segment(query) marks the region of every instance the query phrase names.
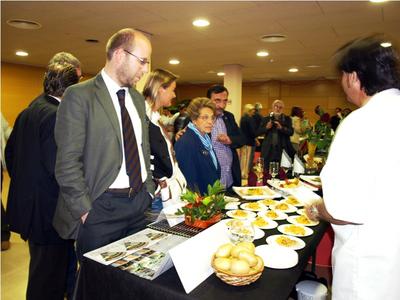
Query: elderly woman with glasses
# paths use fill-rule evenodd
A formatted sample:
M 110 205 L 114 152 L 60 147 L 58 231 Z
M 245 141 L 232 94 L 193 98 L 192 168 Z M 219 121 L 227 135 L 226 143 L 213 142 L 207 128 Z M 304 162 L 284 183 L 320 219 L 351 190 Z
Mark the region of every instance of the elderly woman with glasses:
M 214 125 L 216 108 L 214 103 L 208 98 L 194 98 L 186 109 L 191 121 L 188 125 L 186 131 L 180 139 L 175 144 L 176 157 L 179 165 L 186 179 L 189 188 L 202 194 L 207 193 L 207 186 L 212 184 L 219 179 L 221 170 L 209 135 Z

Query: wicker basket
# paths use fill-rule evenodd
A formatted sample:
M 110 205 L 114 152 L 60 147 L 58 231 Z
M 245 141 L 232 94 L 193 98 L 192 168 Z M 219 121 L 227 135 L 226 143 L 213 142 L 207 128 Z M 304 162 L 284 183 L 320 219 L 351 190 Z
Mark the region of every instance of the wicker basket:
M 214 264 L 215 255 L 213 255 L 212 259 L 212 263 L 211 263 L 217 277 L 219 277 L 221 280 L 230 285 L 237 286 L 241 286 L 250 284 L 254 282 L 261 277 L 264 268 L 264 264 L 260 270 L 260 271 L 244 275 L 239 275 L 230 273 L 226 271 L 222 271 L 216 268 Z

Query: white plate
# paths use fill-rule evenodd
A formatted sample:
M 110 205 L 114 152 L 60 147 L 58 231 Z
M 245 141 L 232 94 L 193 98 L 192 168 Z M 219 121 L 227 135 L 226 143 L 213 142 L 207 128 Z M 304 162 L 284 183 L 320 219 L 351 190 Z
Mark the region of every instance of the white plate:
M 320 177 L 321 176 L 304 175 L 300 175 L 300 179 L 313 185 L 316 187 L 322 187 L 322 183 Z
M 275 198 L 280 197 L 282 196 L 278 193 L 272 190 L 268 187 L 267 186 L 247 187 L 235 187 L 234 185 L 233 189 L 238 195 L 244 199 L 249 200 L 259 200 L 269 198 Z
M 224 196 L 224 200 L 227 202 L 236 202 L 240 201 L 240 199 L 236 197 Z
M 298 181 L 296 185 L 291 187 L 287 187 L 286 184 L 288 183 L 284 180 L 269 180 L 266 182 L 272 186 L 278 189 L 285 191 L 289 191 L 298 187 L 302 185 L 302 183 L 301 181 L 297 179 Z M 289 179 L 288 182 L 290 182 L 294 181 L 294 179 Z
M 285 203 L 284 200 L 283 201 L 279 201 L 279 203 L 278 204 L 272 205 L 270 207 L 271 210 L 278 210 L 285 213 L 289 213 L 296 212 L 297 210 L 297 208 L 295 206 Z M 283 207 L 284 206 L 286 207 Z
M 264 262 L 264 266 L 267 267 L 277 269 L 284 269 L 291 268 L 297 265 L 298 261 L 298 255 L 296 251 L 284 247 L 269 245 L 260 245 L 255 248 L 255 253 L 262 258 Z
M 268 211 L 262 211 L 258 213 L 259 216 L 266 217 L 273 220 L 286 220 L 288 216 L 287 214 L 281 211 L 277 210 L 270 210 Z M 275 212 L 278 216 L 276 217 L 274 217 L 268 214 Z
M 268 206 L 278 203 L 279 201 L 271 199 L 262 199 L 264 200 L 260 200 L 256 202 L 259 203 L 263 205 Z
M 255 218 L 256 214 L 256 213 L 250 211 L 242 210 L 238 209 L 240 210 L 231 210 L 226 213 L 229 217 L 237 219 L 251 219 Z
M 265 236 L 265 232 L 262 230 L 256 227 L 254 227 L 255 237 L 254 235 L 254 240 L 260 239 L 264 237 Z
M 314 221 L 310 220 L 304 215 L 295 215 L 293 216 L 289 216 L 287 219 L 288 222 L 292 224 L 306 226 L 315 226 L 319 224 L 319 222 L 318 221 Z M 302 222 L 301 219 L 303 219 L 305 218 L 304 222 Z M 305 222 L 309 222 L 307 223 L 303 223 Z M 298 219 L 301 218 L 300 220 Z
M 313 230 L 305 226 L 300 225 L 288 224 L 283 224 L 285 225 L 281 225 L 277 228 L 279 232 L 289 235 L 294 236 L 301 237 L 305 237 L 310 235 L 313 234 Z M 288 228 L 293 227 L 293 226 L 302 228 L 304 233 L 305 234 L 297 233 L 293 233 L 292 231 L 288 231 Z
M 236 202 L 229 202 L 225 205 L 225 209 L 227 210 L 238 209 L 240 202 L 238 201 L 234 201 Z
M 278 225 L 279 224 L 275 221 L 271 219 L 266 218 L 261 216 L 259 216 L 252 222 L 255 228 L 256 227 L 257 227 L 261 229 L 272 229 L 277 227 Z M 265 221 L 266 223 L 259 226 L 260 225 L 258 225 L 254 223 L 258 221 Z
M 297 207 L 301 207 L 305 205 L 300 201 L 300 200 L 293 196 L 290 195 L 288 196 L 283 200 L 281 201 L 283 202 Z
M 266 242 L 270 245 L 274 245 L 286 248 L 295 250 L 299 250 L 305 247 L 305 245 L 306 245 L 304 241 L 296 237 L 282 234 L 283 235 L 273 235 L 266 238 Z M 278 238 L 282 238 L 289 239 L 295 243 L 296 244 L 290 245 L 285 245 L 277 242 Z
M 263 211 L 269 210 L 268 209 L 268 207 L 264 205 L 257 202 L 252 202 L 248 203 L 244 203 L 240 205 L 240 208 L 246 210 L 253 211 L 258 211 L 256 212 Z
M 300 215 L 305 215 L 305 209 L 303 208 L 299 209 L 295 212 Z

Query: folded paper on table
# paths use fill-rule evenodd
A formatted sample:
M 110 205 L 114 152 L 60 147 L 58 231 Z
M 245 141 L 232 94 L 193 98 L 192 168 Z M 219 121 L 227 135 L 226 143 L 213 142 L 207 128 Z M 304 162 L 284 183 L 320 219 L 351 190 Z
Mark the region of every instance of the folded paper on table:
M 304 165 L 301 160 L 296 154 L 294 158 L 293 169 L 293 174 L 303 174 L 305 173 L 305 169 Z
M 282 152 L 280 166 L 284 168 L 288 168 L 288 169 L 292 167 L 292 162 L 290 157 L 284 149 Z
M 211 260 L 213 255 L 219 246 L 229 242 L 226 226 L 224 222 L 219 222 L 193 237 L 170 250 L 169 253 L 171 257 L 178 274 L 186 293 L 189 293 L 210 276 L 213 272 L 211 265 Z

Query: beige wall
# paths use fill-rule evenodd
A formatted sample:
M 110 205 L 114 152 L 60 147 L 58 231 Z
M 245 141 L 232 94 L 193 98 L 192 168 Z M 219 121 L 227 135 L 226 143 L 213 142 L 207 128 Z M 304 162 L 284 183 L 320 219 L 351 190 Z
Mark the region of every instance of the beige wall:
M 332 80 L 319 80 L 315 81 L 284 82 L 276 81 L 244 83 L 242 90 L 242 104 L 260 102 L 263 106 L 263 116 L 269 113 L 272 101 L 279 98 L 285 102 L 285 113 L 290 114 L 291 106 L 299 106 L 304 109 L 309 119 L 314 122 L 317 118 L 313 111 L 315 106 L 319 104 L 331 115 L 336 107 L 356 109 L 355 107 L 347 102 L 340 86 L 339 82 Z M 2 85 L 1 86 L 1 111 L 11 126 L 20 112 L 37 96 L 42 92 L 42 81 L 45 70 L 42 68 L 6 63 L 2 63 L 1 74 Z M 176 92 L 178 101 L 186 99 L 190 99 L 201 96 L 206 96 L 206 92 L 210 84 L 178 84 Z
M 338 81 L 332 80 L 319 80 L 317 81 L 300 81 L 296 82 L 292 81 L 288 82 L 274 81 L 262 82 L 244 83 L 242 90 L 242 104 L 260 102 L 263 106 L 262 115 L 267 115 L 270 111 L 271 104 L 276 99 L 282 99 L 285 103 L 285 113 L 289 115 L 291 110 L 292 106 L 301 106 L 305 111 L 307 116 L 311 121 L 315 122 L 317 118 L 314 112 L 315 106 L 320 105 L 328 113 L 333 114 L 336 107 L 355 109 L 355 106 L 347 102 L 344 94 Z M 178 83 L 177 92 L 177 96 L 179 100 L 183 100 L 200 96 L 206 96 L 206 92 L 210 84 L 187 85 Z
M 44 68 L 33 67 L 21 65 L 5 63 L 1 62 L 1 111 L 11 126 L 13 125 L 17 116 L 23 109 L 27 107 L 29 103 L 43 91 L 42 83 L 45 70 Z

